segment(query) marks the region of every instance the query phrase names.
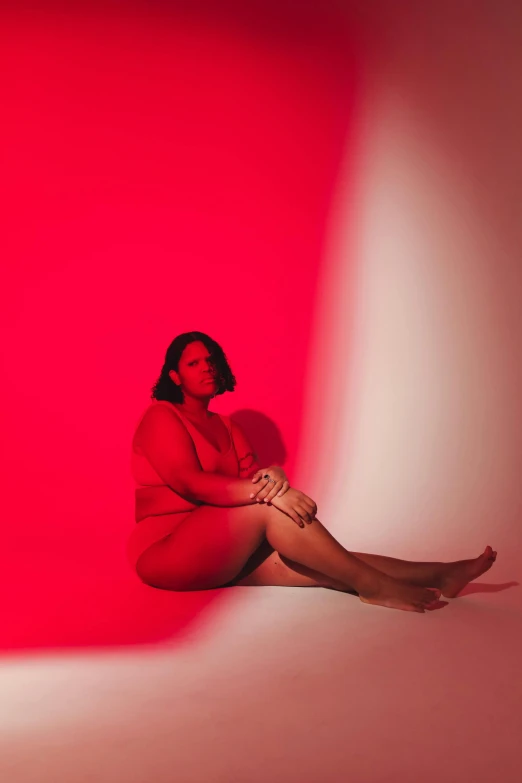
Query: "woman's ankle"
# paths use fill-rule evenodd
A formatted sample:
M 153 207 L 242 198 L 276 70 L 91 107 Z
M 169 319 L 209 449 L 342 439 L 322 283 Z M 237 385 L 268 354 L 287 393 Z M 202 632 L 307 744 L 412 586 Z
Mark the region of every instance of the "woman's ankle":
M 370 566 L 366 566 L 365 571 L 355 577 L 353 581 L 355 590 L 360 594 L 370 597 L 378 594 L 384 589 L 392 584 L 395 580 L 391 577 Z

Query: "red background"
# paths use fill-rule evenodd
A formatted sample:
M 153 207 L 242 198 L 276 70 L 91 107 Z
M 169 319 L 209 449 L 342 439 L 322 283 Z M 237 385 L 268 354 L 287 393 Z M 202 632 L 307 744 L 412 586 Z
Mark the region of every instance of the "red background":
M 178 629 L 211 599 L 207 594 L 178 597 L 143 588 L 125 562 L 125 542 L 134 522 L 129 456 L 133 429 L 148 400 L 167 347 L 176 334 L 192 329 L 204 330 L 223 345 L 239 382 L 237 392 L 215 401 L 214 408 L 239 417 L 262 456 L 283 462 L 291 476 L 299 446 L 303 388 L 327 218 L 343 152 L 353 136 L 357 76 L 356 59 L 334 17 L 305 3 L 297 21 L 289 6 L 229 4 L 176 3 L 126 8 L 94 6 L 34 14 L 4 9 L 2 20 L 3 121 L 0 130 L 4 187 L 2 328 L 3 536 L 2 575 L 9 598 L 0 637 L 6 648 L 129 643 L 157 639 Z

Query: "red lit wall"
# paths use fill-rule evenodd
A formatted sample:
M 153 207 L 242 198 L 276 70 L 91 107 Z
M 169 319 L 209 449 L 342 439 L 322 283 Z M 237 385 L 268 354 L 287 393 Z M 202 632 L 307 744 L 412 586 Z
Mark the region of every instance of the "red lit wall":
M 326 13 L 306 9 L 297 25 L 290 10 L 276 3 L 248 11 L 235 3 L 219 6 L 174 3 L 122 9 L 95 6 L 28 14 L 13 7 L 2 15 L 2 174 L 3 184 L 2 406 L 3 460 L 4 576 L 11 596 L 9 624 L 0 633 L 7 646 L 106 643 L 148 636 L 140 627 L 136 581 L 125 560 L 125 541 L 134 523 L 129 458 L 132 430 L 148 401 L 168 344 L 178 333 L 193 329 L 206 331 L 223 345 L 238 380 L 237 392 L 214 403 L 224 414 L 237 412 L 256 437 L 259 452 L 279 458 L 292 476 L 300 432 L 303 386 L 327 219 L 341 159 L 351 139 L 357 79 L 355 56 Z M 272 435 L 272 448 L 263 435 L 268 426 Z

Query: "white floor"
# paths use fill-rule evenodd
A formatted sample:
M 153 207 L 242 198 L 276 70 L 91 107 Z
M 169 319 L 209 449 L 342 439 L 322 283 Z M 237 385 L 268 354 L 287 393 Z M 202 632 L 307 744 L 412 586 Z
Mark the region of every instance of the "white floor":
M 511 569 L 499 564 L 467 589 L 465 594 L 439 609 L 422 615 L 366 606 L 353 596 L 318 589 L 236 588 L 208 608 L 183 636 L 162 644 L 66 652 L 10 654 L 0 663 L 1 715 L 0 779 L 6 783 L 107 783 L 118 780 L 128 783 L 259 783 L 267 781 L 334 783 L 338 781 L 424 783 L 446 781 L 519 783 L 522 773 L 522 593 Z

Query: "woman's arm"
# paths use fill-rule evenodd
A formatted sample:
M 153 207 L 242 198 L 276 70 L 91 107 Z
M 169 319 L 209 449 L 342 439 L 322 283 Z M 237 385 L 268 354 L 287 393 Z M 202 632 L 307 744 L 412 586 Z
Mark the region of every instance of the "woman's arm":
M 239 479 L 203 471 L 191 438 L 186 429 L 175 413 L 169 411 L 166 406 L 158 405 L 150 408 L 142 420 L 135 435 L 134 443 L 143 453 L 165 483 L 181 496 L 192 502 L 220 506 L 237 506 L 254 504 L 256 500 L 249 497 L 253 486 L 245 469 Z M 251 469 L 258 469 L 257 463 L 253 462 Z
M 252 478 L 255 473 L 261 469 L 257 460 L 257 456 L 254 451 L 249 441 L 242 428 L 234 421 L 230 419 L 233 441 L 235 450 L 238 457 L 239 467 L 239 475 L 243 478 Z
M 265 501 L 269 503 L 276 494 L 283 495 L 290 487 L 284 470 L 280 467 L 274 465 L 267 468 L 261 468 L 250 442 L 241 427 L 235 422 L 230 419 L 234 444 L 238 457 L 240 469 L 240 475 L 253 479 L 250 496 L 257 502 Z M 268 474 L 274 481 L 263 480 L 263 475 Z

